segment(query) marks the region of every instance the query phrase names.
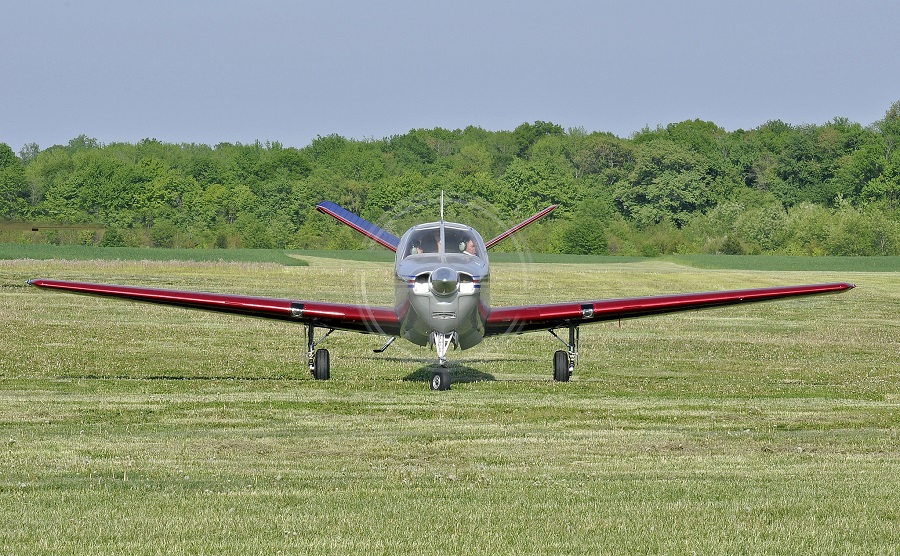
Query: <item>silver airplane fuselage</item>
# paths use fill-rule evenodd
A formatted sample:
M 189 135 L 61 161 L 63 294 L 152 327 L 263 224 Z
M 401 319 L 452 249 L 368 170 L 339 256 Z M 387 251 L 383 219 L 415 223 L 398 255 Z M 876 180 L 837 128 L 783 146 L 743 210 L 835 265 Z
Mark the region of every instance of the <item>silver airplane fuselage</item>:
M 488 313 L 489 301 L 489 264 L 484 240 L 477 231 L 466 225 L 447 222 L 434 222 L 418 225 L 408 230 L 401 238 L 396 252 L 395 275 L 395 308 L 401 320 L 401 336 L 414 344 L 426 346 L 436 345 L 439 360 L 442 364 L 446 362 L 446 352 L 449 346 L 467 349 L 480 343 L 484 335 L 484 323 Z

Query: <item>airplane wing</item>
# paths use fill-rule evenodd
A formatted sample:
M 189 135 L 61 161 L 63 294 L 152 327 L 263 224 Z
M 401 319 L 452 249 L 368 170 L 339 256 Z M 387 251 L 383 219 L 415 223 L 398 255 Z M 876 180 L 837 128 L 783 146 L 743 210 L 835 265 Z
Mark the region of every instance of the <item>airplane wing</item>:
M 361 233 L 385 247 L 396 252 L 400 239 L 396 236 L 390 233 L 376 225 L 332 202 L 328 201 L 323 201 L 316 206 L 316 210 L 330 216 Z
M 491 308 L 485 324 L 485 336 L 528 332 L 598 322 L 747 303 L 767 301 L 790 297 L 842 292 L 854 288 L 854 284 L 842 283 L 777 287 L 698 293 L 680 294 L 605 300 Z
M 320 302 L 173 290 L 131 286 L 98 284 L 45 279 L 28 280 L 29 285 L 75 293 L 118 298 L 130 300 L 266 318 L 291 321 L 328 328 L 384 335 L 398 335 L 401 328 L 398 314 L 390 307 L 327 303 Z

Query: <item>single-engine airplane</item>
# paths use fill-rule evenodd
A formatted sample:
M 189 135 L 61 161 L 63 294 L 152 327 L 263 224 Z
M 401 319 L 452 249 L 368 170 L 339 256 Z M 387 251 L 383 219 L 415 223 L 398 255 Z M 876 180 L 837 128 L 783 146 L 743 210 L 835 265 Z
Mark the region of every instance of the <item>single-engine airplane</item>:
M 391 337 L 378 352 L 384 351 L 397 336 L 421 346 L 434 347 L 439 365 L 432 370 L 431 389 L 449 390 L 451 378 L 447 363 L 448 348 L 468 349 L 480 343 L 485 337 L 547 330 L 567 348 L 553 353 L 553 379 L 562 383 L 569 380 L 579 358 L 579 326 L 598 322 L 801 296 L 843 292 L 856 286 L 845 282 L 601 300 L 592 300 L 518 306 L 490 307 L 489 296 L 490 275 L 488 249 L 554 210 L 557 205 L 551 205 L 487 242 L 471 226 L 444 221 L 442 199 L 440 220 L 411 227 L 401 238 L 327 200 L 316 206 L 318 211 L 331 216 L 395 253 L 395 301 L 393 307 L 332 303 L 77 282 L 46 279 L 31 279 L 27 284 L 77 293 L 284 320 L 306 325 L 307 361 L 312 376 L 319 381 L 330 379 L 330 354 L 318 345 L 336 329 Z M 316 339 L 317 327 L 325 333 Z

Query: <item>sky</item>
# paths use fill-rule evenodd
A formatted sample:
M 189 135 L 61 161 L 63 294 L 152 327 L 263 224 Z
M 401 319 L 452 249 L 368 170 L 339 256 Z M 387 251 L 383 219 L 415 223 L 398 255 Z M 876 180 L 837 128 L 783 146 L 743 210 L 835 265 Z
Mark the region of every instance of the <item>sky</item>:
M 900 72 L 896 67 L 900 44 L 900 2 L 889 0 L 683 0 L 675 1 L 539 0 L 398 0 L 360 1 L 216 0 L 13 0 L 4 6 L 0 23 L 0 140 L 17 151 L 29 143 L 46 148 L 84 134 L 105 144 L 154 138 L 167 143 L 275 142 L 301 148 L 319 136 L 334 134 L 356 139 L 379 139 L 421 128 L 511 130 L 524 122 L 547 121 L 569 128 L 610 132 L 625 138 L 642 129 L 692 119 L 709 120 L 728 130 L 751 129 L 777 119 L 793 125 L 826 123 L 839 116 L 867 126 L 879 120 L 900 96 Z

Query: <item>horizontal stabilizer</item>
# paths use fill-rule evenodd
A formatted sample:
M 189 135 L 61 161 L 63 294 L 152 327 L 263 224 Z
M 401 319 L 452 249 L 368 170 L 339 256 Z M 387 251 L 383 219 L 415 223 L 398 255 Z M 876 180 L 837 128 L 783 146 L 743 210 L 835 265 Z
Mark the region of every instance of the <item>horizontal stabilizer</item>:
M 396 236 L 388 232 L 376 225 L 330 201 L 324 201 L 315 206 L 318 211 L 331 216 L 346 225 L 361 233 L 385 247 L 396 252 L 400 239 Z
M 558 205 L 551 205 L 513 227 L 485 243 L 485 247 L 489 249 L 496 244 L 525 227 L 546 215 L 556 209 Z

